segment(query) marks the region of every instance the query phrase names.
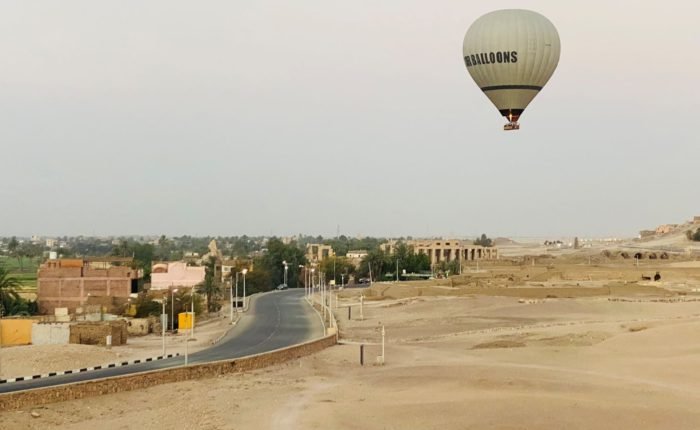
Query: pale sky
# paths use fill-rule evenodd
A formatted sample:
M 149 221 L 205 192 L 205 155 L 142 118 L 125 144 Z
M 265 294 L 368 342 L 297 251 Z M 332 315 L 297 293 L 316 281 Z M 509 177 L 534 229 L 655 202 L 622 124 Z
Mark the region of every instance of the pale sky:
M 6 0 L 0 6 L 0 235 L 79 235 L 164 234 L 168 235 L 309 234 L 335 235 L 337 224 L 345 235 L 451 235 L 578 236 L 635 235 L 639 229 L 699 216 L 700 150 L 698 139 L 700 56 L 700 3 L 688 1 L 432 1 L 418 0 L 176 1 L 56 1 Z M 549 17 L 560 33 L 562 52 L 557 72 L 521 118 L 521 131 L 503 132 L 503 119 L 469 77 L 462 60 L 462 41 L 469 24 L 494 8 L 529 8 Z

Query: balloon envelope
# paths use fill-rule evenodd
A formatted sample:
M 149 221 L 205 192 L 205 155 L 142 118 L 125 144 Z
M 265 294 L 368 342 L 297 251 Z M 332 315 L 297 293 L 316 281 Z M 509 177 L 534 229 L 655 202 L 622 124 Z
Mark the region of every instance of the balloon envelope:
M 556 28 L 548 19 L 538 13 L 528 10 L 512 9 L 491 12 L 477 19 L 469 28 L 464 38 L 463 53 L 465 64 L 470 75 L 503 116 L 509 119 L 510 123 L 516 123 L 522 113 L 551 77 L 558 63 L 560 55 L 560 41 Z

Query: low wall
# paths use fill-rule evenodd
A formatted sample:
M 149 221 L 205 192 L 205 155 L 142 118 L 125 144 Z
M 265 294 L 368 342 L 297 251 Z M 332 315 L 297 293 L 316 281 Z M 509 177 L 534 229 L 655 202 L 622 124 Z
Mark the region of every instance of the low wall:
M 143 336 L 149 334 L 150 322 L 148 318 L 135 318 L 127 320 L 127 331 L 129 336 Z
M 75 344 L 102 345 L 106 345 L 106 339 L 107 335 L 112 335 L 112 346 L 126 345 L 128 336 L 127 325 L 124 320 L 116 320 L 118 321 L 86 322 L 75 323 L 70 326 L 70 337 L 69 342 Z
M 14 410 L 38 406 L 44 404 L 80 399 L 106 394 L 146 388 L 162 384 L 198 379 L 215 377 L 220 375 L 250 371 L 282 363 L 318 352 L 337 343 L 336 335 L 332 335 L 302 344 L 248 357 L 166 369 L 63 385 L 4 394 L 0 394 L 0 411 Z
M 68 344 L 70 336 L 70 326 L 66 323 L 34 323 L 32 326 L 31 335 L 32 345 L 49 345 Z
M 31 344 L 32 338 L 32 326 L 35 320 L 31 319 L 21 319 L 8 318 L 4 319 L 0 319 L 0 345 L 6 346 L 17 345 L 26 345 Z

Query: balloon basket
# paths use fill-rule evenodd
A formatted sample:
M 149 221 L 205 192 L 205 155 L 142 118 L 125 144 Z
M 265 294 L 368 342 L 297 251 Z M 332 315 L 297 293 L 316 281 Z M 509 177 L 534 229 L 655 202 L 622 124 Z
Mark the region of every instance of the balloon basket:
M 504 129 L 505 131 L 518 130 L 520 129 L 520 125 L 516 122 L 509 122 L 508 124 L 504 125 Z

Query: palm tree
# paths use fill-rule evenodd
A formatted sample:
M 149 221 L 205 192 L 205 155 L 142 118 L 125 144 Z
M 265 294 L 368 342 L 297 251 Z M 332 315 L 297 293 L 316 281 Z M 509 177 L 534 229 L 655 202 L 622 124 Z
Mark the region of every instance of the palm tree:
M 0 265 L 0 315 L 12 315 L 22 313 L 27 311 L 27 303 L 19 295 L 15 288 L 21 285 L 19 281 L 14 277 L 10 276 L 9 271 L 4 267 Z

